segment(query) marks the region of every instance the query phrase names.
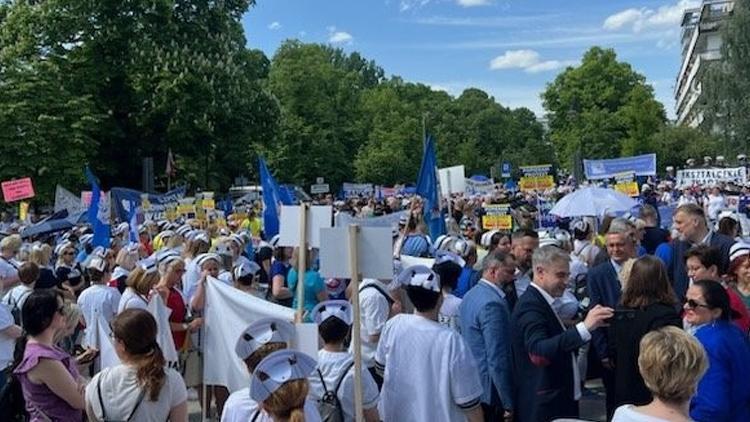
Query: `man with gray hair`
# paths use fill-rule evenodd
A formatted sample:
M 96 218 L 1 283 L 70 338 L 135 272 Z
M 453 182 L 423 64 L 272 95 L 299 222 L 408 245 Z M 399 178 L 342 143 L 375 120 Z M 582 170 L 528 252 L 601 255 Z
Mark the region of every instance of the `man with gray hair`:
M 511 338 L 510 333 L 510 308 L 503 286 L 514 281 L 515 263 L 512 256 L 496 250 L 486 256 L 483 262 L 482 278 L 464 297 L 459 309 L 461 332 L 477 362 L 483 389 L 481 400 L 485 421 L 511 420 L 513 409 Z
M 581 377 L 576 360 L 576 353 L 580 347 L 590 340 L 592 331 L 602 326 L 614 313 L 613 309 L 597 305 L 591 309 L 584 320 L 573 327 L 566 328 L 551 306 L 556 297 L 561 297 L 568 283 L 570 257 L 566 252 L 555 246 L 543 246 L 535 251 L 532 257 L 533 282 L 517 303 L 512 315 L 511 330 L 515 368 L 514 374 L 517 397 L 526 399 L 516 402 L 514 420 L 522 422 L 579 417 L 578 402 L 581 396 Z
M 620 273 L 625 262 L 636 257 L 635 240 L 632 234 L 631 224 L 621 223 L 613 224 L 621 219 L 615 219 L 610 227 L 605 239 L 605 245 L 609 259 L 592 268 L 587 275 L 587 292 L 590 299 L 590 306 L 600 305 L 613 308 L 619 303 L 623 287 L 620 281 Z M 608 333 L 606 329 L 599 329 L 592 332 L 593 339 L 592 343 L 593 349 L 602 365 L 602 378 L 606 392 L 606 403 L 608 419 L 613 415 L 615 408 L 615 394 L 614 369 L 609 358 L 610 354 L 608 348 Z

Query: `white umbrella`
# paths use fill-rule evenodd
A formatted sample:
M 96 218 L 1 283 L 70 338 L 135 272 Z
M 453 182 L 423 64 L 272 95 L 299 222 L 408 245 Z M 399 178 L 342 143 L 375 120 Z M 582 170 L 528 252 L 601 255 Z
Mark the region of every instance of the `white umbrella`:
M 611 189 L 592 187 L 587 187 L 575 191 L 565 196 L 555 204 L 550 213 L 563 218 L 568 217 L 593 216 L 599 217 L 603 215 L 607 212 L 626 212 L 639 205 L 639 203 L 626 195 Z

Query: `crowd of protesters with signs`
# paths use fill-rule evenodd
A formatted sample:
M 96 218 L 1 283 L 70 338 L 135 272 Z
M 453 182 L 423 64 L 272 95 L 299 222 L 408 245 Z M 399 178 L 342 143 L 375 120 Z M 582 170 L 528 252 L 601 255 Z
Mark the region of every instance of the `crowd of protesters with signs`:
M 431 204 L 413 192 L 361 193 L 349 198 L 318 197 L 312 203 L 333 207 L 333 221 L 392 227 L 393 277 L 357 282 L 361 352 L 353 350 L 353 288 L 349 279 L 323 277 L 317 248 L 283 246 L 269 231 L 261 200 L 222 218 L 180 213 L 155 217 L 146 214 L 114 224 L 103 245 L 94 222 L 25 237 L 25 222 L 5 215 L 0 227 L 0 380 L 3 420 L 64 421 L 97 420 L 187 421 L 189 400 L 198 400 L 205 418 L 226 421 L 512 421 L 544 421 L 580 417 L 579 400 L 590 392 L 590 379 L 602 379 L 608 421 L 750 421 L 750 313 L 750 243 L 745 243 L 748 185 L 735 182 L 684 185 L 672 178 L 640 178 L 634 207 L 588 215 L 560 215 L 552 205 L 588 188 L 571 180 L 541 190 L 497 185 L 481 193 L 451 192 L 440 199 L 445 233 L 430 235 Z M 204 367 L 217 357 L 205 348 L 209 290 L 217 283 L 228 286 L 238 299 L 251 296 L 268 306 L 301 309 L 294 320 L 273 317 L 244 319 L 236 338 L 226 339 L 241 366 L 238 375 L 247 381 L 243 389 L 205 377 Z M 318 353 L 303 352 L 295 322 L 317 325 Z M 355 377 L 355 356 L 361 355 L 362 372 Z M 301 282 L 304 296 L 295 294 Z

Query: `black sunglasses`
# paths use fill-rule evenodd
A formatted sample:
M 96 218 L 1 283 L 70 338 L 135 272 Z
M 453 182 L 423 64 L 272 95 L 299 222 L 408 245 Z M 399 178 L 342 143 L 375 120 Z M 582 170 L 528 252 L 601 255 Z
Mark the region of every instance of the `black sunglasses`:
M 684 302 L 688 309 L 694 309 L 700 307 L 707 308 L 705 309 L 709 309 L 711 308 L 707 305 L 699 303 L 693 299 L 686 299 Z

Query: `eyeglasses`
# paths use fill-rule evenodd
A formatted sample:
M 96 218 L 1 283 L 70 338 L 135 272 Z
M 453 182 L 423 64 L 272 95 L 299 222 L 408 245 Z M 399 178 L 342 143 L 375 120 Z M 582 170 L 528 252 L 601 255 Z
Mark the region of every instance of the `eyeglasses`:
M 70 256 L 74 255 L 74 252 L 70 251 L 69 252 L 65 252 L 62 254 L 66 256 Z
M 704 307 L 702 308 L 710 309 L 709 305 L 699 303 L 693 299 L 687 299 L 684 301 L 684 305 L 689 309 L 695 309 L 699 307 Z

